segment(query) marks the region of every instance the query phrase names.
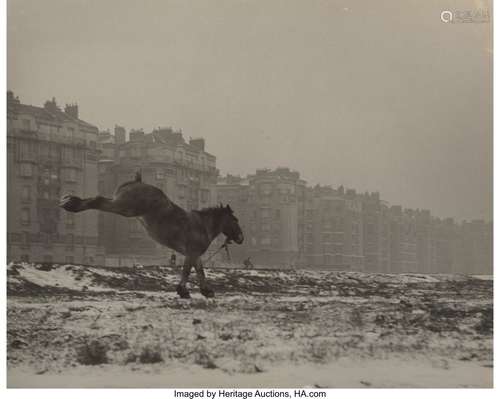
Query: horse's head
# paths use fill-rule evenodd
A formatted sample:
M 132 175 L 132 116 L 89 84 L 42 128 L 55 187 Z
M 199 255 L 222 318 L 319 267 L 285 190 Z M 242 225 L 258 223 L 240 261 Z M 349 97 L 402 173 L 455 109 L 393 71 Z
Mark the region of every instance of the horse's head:
M 238 244 L 243 244 L 244 237 L 240 226 L 239 225 L 238 220 L 234 214 L 233 211 L 229 205 L 225 207 L 221 206 L 222 212 L 222 223 L 221 225 L 222 229 L 222 233 L 226 236 L 228 240 L 232 240 Z

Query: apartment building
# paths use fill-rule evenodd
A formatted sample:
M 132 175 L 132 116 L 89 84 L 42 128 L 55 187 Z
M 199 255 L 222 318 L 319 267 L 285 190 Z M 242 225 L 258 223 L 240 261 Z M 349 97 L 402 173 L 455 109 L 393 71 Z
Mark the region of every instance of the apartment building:
M 69 104 L 62 110 L 54 99 L 48 101 L 41 107 L 24 104 L 10 90 L 7 94 L 7 238 L 7 260 L 17 260 L 41 262 L 100 264 L 104 263 L 104 250 L 98 243 L 98 217 L 96 212 L 91 211 L 84 215 L 64 212 L 58 206 L 60 197 L 64 194 L 73 194 L 84 197 L 96 195 L 98 186 L 97 172 L 98 156 L 97 144 L 98 130 L 95 126 L 80 119 L 77 104 Z

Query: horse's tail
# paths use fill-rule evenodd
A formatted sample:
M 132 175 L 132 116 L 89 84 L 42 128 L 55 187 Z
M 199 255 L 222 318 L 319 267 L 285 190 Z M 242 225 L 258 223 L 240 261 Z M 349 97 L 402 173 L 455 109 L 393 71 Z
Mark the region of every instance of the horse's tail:
M 142 175 L 140 170 L 136 172 L 135 177 L 135 182 L 140 182 L 138 183 L 142 182 Z

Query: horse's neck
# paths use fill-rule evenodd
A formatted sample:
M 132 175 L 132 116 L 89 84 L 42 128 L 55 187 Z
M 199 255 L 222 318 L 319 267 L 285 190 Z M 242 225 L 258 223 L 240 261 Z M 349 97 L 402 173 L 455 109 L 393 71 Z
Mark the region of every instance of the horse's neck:
M 204 213 L 200 213 L 200 215 L 202 222 L 205 227 L 208 237 L 209 241 L 212 242 L 222 231 L 222 224 L 220 218 L 212 212 L 208 212 Z

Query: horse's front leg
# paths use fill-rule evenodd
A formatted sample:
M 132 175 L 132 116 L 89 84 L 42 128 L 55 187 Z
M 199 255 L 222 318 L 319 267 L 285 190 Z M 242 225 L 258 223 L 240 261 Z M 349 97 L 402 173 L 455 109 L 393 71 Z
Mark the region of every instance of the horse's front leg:
M 205 297 L 210 298 L 214 297 L 214 291 L 207 282 L 206 279 L 202 263 L 200 258 L 198 258 L 196 263 L 195 264 L 195 268 L 197 273 L 200 289 L 200 291 Z
M 197 258 L 186 256 L 182 270 L 181 275 L 181 281 L 177 286 L 176 290 L 179 296 L 184 299 L 189 299 L 190 295 L 189 291 L 186 286 L 192 267 L 196 264 Z

